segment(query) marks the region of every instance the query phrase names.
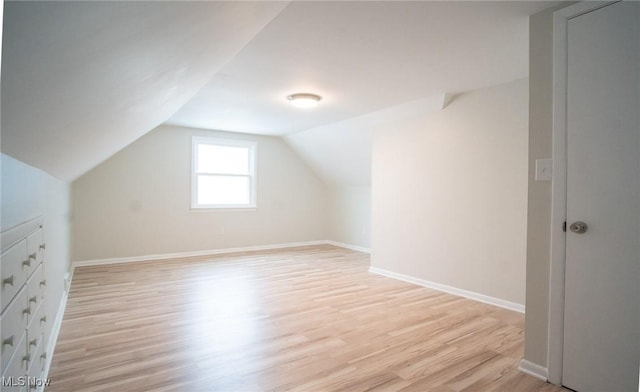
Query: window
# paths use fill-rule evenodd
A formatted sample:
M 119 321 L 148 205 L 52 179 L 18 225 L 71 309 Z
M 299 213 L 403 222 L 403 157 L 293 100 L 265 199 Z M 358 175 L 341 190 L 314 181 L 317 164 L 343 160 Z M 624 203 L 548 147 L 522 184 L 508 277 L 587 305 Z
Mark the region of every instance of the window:
M 256 208 L 256 185 L 255 167 L 256 143 L 249 141 L 222 139 L 206 137 L 192 137 L 192 208 Z

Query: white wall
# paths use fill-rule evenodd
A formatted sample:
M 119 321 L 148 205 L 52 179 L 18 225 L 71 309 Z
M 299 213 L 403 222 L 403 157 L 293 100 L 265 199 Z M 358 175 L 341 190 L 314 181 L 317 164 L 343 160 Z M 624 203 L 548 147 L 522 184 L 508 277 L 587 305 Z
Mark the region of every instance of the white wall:
M 281 139 L 273 137 L 235 134 L 169 126 L 161 126 L 152 131 L 72 183 L 73 214 L 74 212 L 72 260 L 86 260 L 220 249 L 328 239 L 328 228 L 326 187 L 316 176 Z M 258 142 L 258 166 L 257 210 L 190 210 L 191 136 L 210 136 L 254 140 Z
M 547 366 L 547 358 L 549 295 L 549 288 L 551 221 L 551 181 L 535 181 L 535 160 L 552 158 L 552 66 L 553 10 L 548 10 L 530 17 L 530 93 L 529 146 L 528 207 L 526 301 L 527 312 L 525 319 L 525 359 L 543 367 Z
M 428 113 L 375 129 L 373 140 L 372 201 L 372 266 L 378 268 L 520 304 L 525 302 L 525 277 L 527 188 L 528 80 L 521 80 L 460 95 L 441 111 Z
M 44 258 L 44 272 L 47 283 L 45 297 L 46 314 L 53 316 L 47 325 L 52 328 L 57 315 L 64 292 L 64 276 L 68 272 L 70 264 L 69 257 L 69 206 L 70 188 L 68 184 L 51 176 L 44 172 L 6 155 L 2 153 L 0 162 L 1 170 L 1 194 L 0 231 L 4 231 L 24 222 L 40 216 L 44 218 L 43 224 L 44 240 L 46 247 Z M 51 338 L 51 329 L 44 335 Z
M 334 241 L 366 249 L 370 248 L 371 242 L 371 186 L 343 186 L 329 189 L 328 194 L 329 218 L 329 238 Z

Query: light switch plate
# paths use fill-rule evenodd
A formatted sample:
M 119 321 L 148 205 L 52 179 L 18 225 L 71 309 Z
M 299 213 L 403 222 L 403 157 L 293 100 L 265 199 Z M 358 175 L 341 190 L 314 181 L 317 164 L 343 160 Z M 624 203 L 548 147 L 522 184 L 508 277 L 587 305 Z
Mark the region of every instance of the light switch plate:
M 538 159 L 534 162 L 536 163 L 535 178 L 536 181 L 551 181 L 552 177 L 553 159 Z

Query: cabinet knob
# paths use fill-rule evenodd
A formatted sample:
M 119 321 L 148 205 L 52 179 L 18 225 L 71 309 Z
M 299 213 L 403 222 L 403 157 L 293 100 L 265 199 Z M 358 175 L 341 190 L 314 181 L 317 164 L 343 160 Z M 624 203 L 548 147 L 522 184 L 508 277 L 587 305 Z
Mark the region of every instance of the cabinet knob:
M 37 339 L 34 339 L 29 342 L 29 346 L 36 346 L 37 344 Z
M 30 258 L 28 259 L 24 261 L 23 261 L 22 265 L 25 266 L 30 267 L 31 263 L 31 259 Z
M 42 354 L 41 354 L 40 358 L 42 359 L 46 359 L 47 357 L 47 353 L 45 352 Z
M 44 316 L 40 318 L 40 322 L 43 323 L 45 323 L 47 320 L 46 316 Z
M 30 307 L 27 308 L 23 310 L 23 314 L 25 314 L 30 315 L 31 313 Z
M 26 366 L 28 369 L 28 365 L 30 361 L 30 357 L 31 356 L 27 355 L 22 358 L 22 360 L 25 364 L 26 362 Z
M 46 286 L 46 280 L 44 280 L 40 282 L 40 286 Z
M 46 249 L 46 244 L 44 243 L 40 245 L 39 248 L 39 249 L 44 250 Z
M 8 345 L 12 347 L 14 346 L 14 337 L 13 335 L 8 338 L 3 339 L 2 341 L 2 345 Z
M 14 277 L 13 275 L 7 278 L 6 278 L 2 281 L 3 285 L 8 285 L 13 286 L 14 284 Z
M 31 259 L 36 260 L 37 255 L 35 252 L 33 253 L 28 256 L 30 260 Z
M 30 298 L 29 301 L 30 302 L 36 303 L 37 301 L 37 296 L 34 296 Z

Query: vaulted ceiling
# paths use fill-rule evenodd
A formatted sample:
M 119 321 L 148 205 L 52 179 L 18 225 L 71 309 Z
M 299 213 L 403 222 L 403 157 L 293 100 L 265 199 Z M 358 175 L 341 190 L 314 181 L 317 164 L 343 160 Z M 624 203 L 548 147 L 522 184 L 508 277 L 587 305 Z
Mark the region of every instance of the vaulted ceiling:
M 64 180 L 72 181 L 169 118 L 188 101 L 267 24 L 285 7 L 287 3 L 269 2 L 5 2 L 2 66 L 2 151 Z
M 256 2 L 86 2 L 5 2 L 2 65 L 2 151 L 70 182 L 163 122 L 191 127 L 282 136 L 328 183 L 368 183 L 368 122 L 385 116 L 370 114 L 408 102 L 438 100 L 446 93 L 458 93 L 528 76 L 528 16 L 559 2 L 524 1 L 520 2 Z M 312 92 L 324 96 L 320 106 L 312 111 L 294 110 L 284 98 L 294 92 Z M 342 160 L 360 156 L 361 165 L 350 174 L 336 174 Z M 322 157 L 332 156 L 332 164 Z

